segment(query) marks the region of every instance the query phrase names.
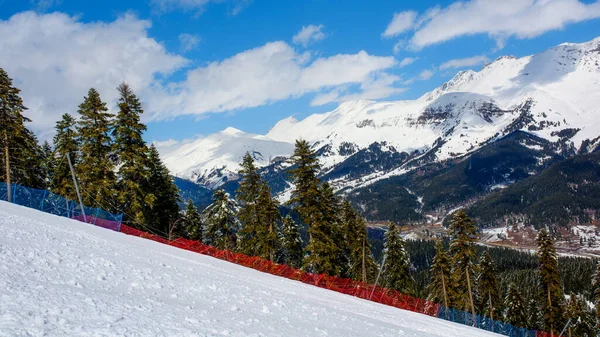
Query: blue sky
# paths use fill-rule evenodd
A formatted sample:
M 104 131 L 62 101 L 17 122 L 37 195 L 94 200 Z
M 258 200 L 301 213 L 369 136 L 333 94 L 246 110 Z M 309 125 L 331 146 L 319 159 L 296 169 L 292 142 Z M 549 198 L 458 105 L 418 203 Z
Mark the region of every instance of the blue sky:
M 22 90 L 35 129 L 42 138 L 51 136 L 54 123 L 64 112 L 76 114 L 77 107 L 89 87 L 96 87 L 112 107 L 116 98 L 115 88 L 122 80 L 130 83 L 145 103 L 148 141 L 180 140 L 219 131 L 229 126 L 256 133 L 266 133 L 275 122 L 291 115 L 301 119 L 312 113 L 330 111 L 343 101 L 351 99 L 413 99 L 438 86 L 464 68 L 479 69 L 484 63 L 503 55 L 525 56 L 564 42 L 584 42 L 600 36 L 600 1 L 554 0 L 389 1 L 304 0 L 300 1 L 250 0 L 137 0 L 132 1 L 26 0 L 0 0 L 0 63 Z

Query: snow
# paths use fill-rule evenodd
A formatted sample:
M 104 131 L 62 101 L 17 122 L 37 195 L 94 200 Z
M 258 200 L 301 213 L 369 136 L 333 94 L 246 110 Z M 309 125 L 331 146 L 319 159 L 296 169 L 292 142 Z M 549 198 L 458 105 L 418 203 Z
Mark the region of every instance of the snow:
M 250 134 L 234 128 L 229 127 L 220 132 L 206 137 L 202 137 L 192 142 L 187 143 L 163 156 L 164 163 L 174 176 L 195 181 L 200 181 L 209 187 L 218 187 L 223 181 L 221 175 L 214 174 L 215 170 L 224 169 L 223 175 L 228 178 L 235 175 L 239 169 L 239 164 L 246 153 L 250 152 L 259 167 L 269 164 L 277 156 L 288 156 L 293 153 L 294 144 L 276 141 L 262 135 Z
M 488 243 L 501 241 L 506 240 L 506 239 L 508 235 L 508 228 L 505 226 L 497 228 L 487 228 L 482 230 L 482 233 L 480 239 L 484 242 L 488 242 Z
M 257 151 L 259 166 L 268 165 L 269 159 L 277 155 L 290 156 L 296 139 L 304 139 L 320 147 L 331 146 L 331 152 L 319 158 L 325 172 L 349 156 L 339 154 L 339 147 L 346 142 L 352 144 L 358 149 L 363 149 L 375 142 L 385 142 L 397 151 L 428 153 L 440 139 L 443 143 L 435 152 L 435 159 L 439 161 L 462 156 L 476 150 L 484 144 L 505 134 L 507 128 L 521 113 L 515 109 L 527 102 L 532 102 L 531 112 L 538 130 L 524 130 L 553 142 L 558 140 L 557 132 L 567 128 L 581 129 L 571 140 L 577 149 L 587 139 L 594 139 L 600 135 L 600 38 L 588 42 L 577 44 L 563 44 L 534 55 L 519 58 L 504 56 L 485 66 L 479 71 L 468 70 L 460 72 L 448 82 L 415 100 L 380 102 L 364 100 L 343 102 L 333 111 L 311 115 L 301 120 L 290 117 L 279 121 L 265 136 L 248 134 L 232 128 L 185 145 L 165 157 L 165 162 L 174 175 L 217 186 L 224 180 L 213 171 L 224 170 L 222 174 L 234 176 L 242 155 L 247 151 Z M 375 172 L 359 181 L 336 181 L 336 188 L 362 186 L 407 171 L 402 166 L 390 172 Z M 481 113 L 489 106 L 494 106 L 491 116 L 485 116 Z
M 119 233 L 0 201 L 0 336 L 285 336 L 441 336 L 452 337 L 499 336 L 488 332 L 340 294 L 256 271 L 202 255 Z

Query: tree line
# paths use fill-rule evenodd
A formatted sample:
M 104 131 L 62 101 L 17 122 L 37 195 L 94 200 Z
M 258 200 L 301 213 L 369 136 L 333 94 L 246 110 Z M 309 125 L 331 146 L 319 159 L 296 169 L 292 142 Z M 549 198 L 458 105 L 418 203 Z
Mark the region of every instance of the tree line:
M 84 204 L 124 214 L 124 223 L 172 239 L 182 237 L 197 240 L 216 247 L 266 259 L 315 273 L 321 273 L 373 283 L 380 270 L 373 256 L 365 219 L 349 202 L 336 195 L 332 186 L 318 178 L 319 166 L 317 155 L 309 143 L 303 140 L 296 141 L 294 153 L 289 161 L 292 186 L 290 199 L 283 206 L 271 194 L 270 187 L 260 174 L 252 156 L 247 153 L 240 164 L 239 185 L 234 197 L 220 189 L 213 191 L 213 203 L 200 212 L 190 200 L 183 211 L 179 210 L 180 196 L 173 180 L 154 146 L 145 144 L 142 136 L 147 127 L 139 120 L 143 112 L 141 102 L 126 83 L 118 86 L 119 99 L 115 115 L 111 114 L 97 91 L 91 88 L 77 109 L 77 118 L 67 113 L 57 123 L 52 146 L 47 141 L 40 145 L 35 136 L 25 125 L 31 121 L 23 115 L 26 107 L 5 71 L 0 68 L 0 120 L 2 127 L 0 144 L 4 150 L 0 158 L 5 167 L 0 178 L 31 187 L 46 189 L 72 200 L 77 198 L 68 163 L 69 158 L 74 165 L 81 188 Z M 600 304 L 593 313 L 580 294 L 565 296 L 553 240 L 545 229 L 540 232 L 538 239 L 537 272 L 531 286 L 538 293 L 527 302 L 515 282 L 504 289 L 499 282 L 494 260 L 488 252 L 477 255 L 477 227 L 464 211 L 458 211 L 449 225 L 450 237 L 448 246 L 440 240 L 435 247 L 435 254 L 428 271 L 426 290 L 422 290 L 414 276 L 414 266 L 398 225 L 390 222 L 384 237 L 380 285 L 412 295 L 425 295 L 427 299 L 446 306 L 504 321 L 517 326 L 557 333 L 570 318 L 569 333 L 573 336 L 595 336 L 600 313 Z M 600 266 L 594 278 L 592 299 L 595 304 L 600 303 Z M 305 230 L 308 240 L 301 240 Z
M 109 113 L 107 105 L 101 98 L 97 90 L 91 88 L 78 107 L 76 116 L 66 112 L 56 124 L 52 145 L 47 141 L 40 144 L 35 135 L 26 125 L 32 121 L 22 114 L 27 110 L 19 94 L 20 90 L 12 84 L 12 78 L 0 67 L 0 125 L 2 125 L 0 145 L 3 150 L 0 159 L 4 168 L 0 174 L 0 179 L 29 187 L 48 190 L 71 200 L 77 200 L 77 195 L 70 168 L 69 160 L 75 171 L 84 205 L 101 208 L 109 212 L 124 214 L 123 222 L 134 227 L 164 234 L 180 216 L 178 203 L 180 199 L 178 190 L 153 145 L 148 146 L 142 137 L 146 127 L 140 120 L 143 110 L 140 101 L 127 84 L 123 83 L 117 87 L 119 96 L 116 114 Z

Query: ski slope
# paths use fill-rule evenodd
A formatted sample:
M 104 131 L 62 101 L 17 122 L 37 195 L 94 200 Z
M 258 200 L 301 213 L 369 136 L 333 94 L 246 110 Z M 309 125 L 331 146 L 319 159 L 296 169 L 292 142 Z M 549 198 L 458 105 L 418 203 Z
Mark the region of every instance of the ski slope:
M 492 333 L 367 301 L 263 273 L 205 256 L 22 207 L 0 201 L 0 336 L 304 336 L 437 336 L 452 337 L 499 336 Z

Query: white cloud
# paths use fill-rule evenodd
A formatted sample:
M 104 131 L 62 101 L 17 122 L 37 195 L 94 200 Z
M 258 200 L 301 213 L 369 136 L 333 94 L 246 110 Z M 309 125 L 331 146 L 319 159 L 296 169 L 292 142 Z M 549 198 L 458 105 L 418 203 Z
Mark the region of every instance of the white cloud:
M 334 102 L 341 102 L 353 100 L 374 100 L 386 98 L 406 91 L 406 88 L 398 87 L 396 85 L 401 79 L 400 77 L 385 73 L 381 73 L 360 84 L 360 92 L 349 93 L 349 87 L 344 87 L 338 88 L 328 92 L 316 95 L 314 99 L 310 102 L 311 106 L 318 106 Z
M 158 148 L 170 147 L 176 145 L 180 144 L 180 141 L 170 138 L 170 139 L 162 141 L 153 141 L 152 143 Z
M 156 119 L 167 118 L 179 115 L 190 114 L 197 115 L 210 112 L 221 112 L 260 106 L 277 101 L 300 96 L 309 93 L 319 93 L 336 89 L 341 90 L 351 84 L 361 84 L 376 80 L 385 74 L 385 70 L 395 66 L 397 61 L 392 57 L 372 56 L 363 51 L 353 54 L 342 54 L 310 61 L 308 53 L 298 53 L 285 42 L 277 41 L 242 52 L 227 59 L 194 69 L 189 72 L 186 80 L 165 90 L 164 95 L 155 95 L 150 102 L 159 107 Z
M 398 35 L 413 28 L 415 21 L 417 17 L 418 13 L 414 11 L 405 11 L 403 12 L 395 13 L 393 19 L 388 25 L 386 29 L 381 35 L 386 38 L 390 38 Z
M 95 87 L 112 110 L 116 107 L 117 92 L 114 88 L 123 81 L 129 83 L 144 103 L 144 121 L 162 120 L 184 115 L 204 116 L 208 113 L 228 112 L 238 109 L 255 107 L 308 94 L 319 94 L 336 91 L 336 100 L 352 98 L 383 98 L 399 91 L 394 84 L 399 80 L 386 72 L 398 65 L 394 57 L 369 55 L 366 51 L 315 58 L 309 52 L 299 52 L 285 42 L 277 41 L 244 51 L 229 58 L 186 70 L 184 80 L 169 83 L 170 74 L 191 64 L 185 57 L 169 53 L 159 42 L 147 36 L 151 23 L 126 14 L 112 22 L 83 23 L 77 18 L 59 13 L 41 15 L 33 12 L 24 12 L 0 22 L 0 64 L 14 80 L 15 85 L 21 89 L 25 103 L 30 109 L 26 114 L 34 120 L 33 128 L 41 137 L 48 137 L 61 114 L 67 112 L 76 115 L 77 108 L 90 87 Z
M 251 4 L 253 0 L 149 0 L 154 9 L 160 12 L 167 12 L 177 10 L 188 11 L 195 12 L 196 15 L 202 14 L 207 6 L 212 3 L 228 3 L 230 6 L 229 14 L 236 15 Z
M 38 12 L 45 12 L 49 9 L 55 6 L 61 5 L 62 4 L 62 0 L 29 0 Z
M 435 73 L 431 70 L 425 69 L 427 70 L 423 70 L 419 75 L 419 79 L 423 80 L 427 80 L 431 78 L 434 74 Z
M 485 56 L 481 55 L 479 56 L 475 56 L 467 58 L 450 60 L 441 64 L 439 67 L 440 70 L 444 70 L 458 68 L 470 67 L 488 62 L 490 59 Z
M 401 67 L 401 68 L 409 65 L 415 62 L 415 61 L 419 59 L 415 57 L 406 57 L 399 62 L 399 67 Z
M 294 35 L 292 40 L 294 44 L 299 44 L 305 47 L 307 47 L 310 43 L 319 41 L 323 40 L 326 36 L 321 30 L 325 27 L 322 25 L 311 25 L 313 24 L 307 26 L 303 26 L 301 30 L 295 35 Z
M 117 95 L 116 86 L 123 81 L 128 82 L 136 92 L 142 96 L 147 95 L 156 84 L 158 75 L 167 75 L 187 64 L 187 59 L 168 53 L 162 45 L 146 35 L 151 23 L 131 15 L 125 15 L 112 22 L 83 24 L 76 18 L 61 13 L 37 14 L 33 12 L 23 12 L 15 15 L 5 21 L 0 21 L 0 64 L 14 80 L 14 85 L 21 89 L 25 104 L 29 109 L 26 114 L 33 120 L 32 128 L 44 138 L 64 112 L 76 115 L 77 108 L 90 87 L 95 87 L 101 94 L 104 100 L 112 103 Z
M 405 47 L 406 43 L 406 41 L 401 40 L 394 44 L 393 50 L 394 54 L 397 54 L 401 49 Z
M 600 17 L 600 1 L 587 4 L 577 0 L 505 0 L 501 1 L 479 0 L 456 2 L 443 9 L 436 7 L 428 11 L 417 20 L 417 26 L 420 24 L 410 41 L 411 48 L 418 49 L 434 44 L 450 40 L 461 36 L 479 34 L 487 34 L 497 41 L 498 47 L 502 47 L 506 38 L 512 36 L 522 39 L 532 38 L 552 30 L 563 29 L 566 25 Z
M 196 49 L 201 40 L 201 38 L 197 35 L 188 34 L 184 33 L 185 34 L 180 34 L 178 38 L 181 46 L 181 50 L 184 52 L 190 51 Z
M 246 8 L 254 1 L 252 0 L 238 0 L 233 2 L 233 5 L 229 12 L 229 14 L 233 15 L 233 16 L 237 15 Z

